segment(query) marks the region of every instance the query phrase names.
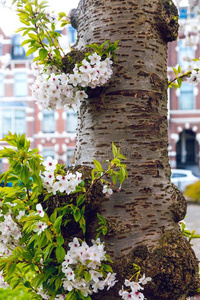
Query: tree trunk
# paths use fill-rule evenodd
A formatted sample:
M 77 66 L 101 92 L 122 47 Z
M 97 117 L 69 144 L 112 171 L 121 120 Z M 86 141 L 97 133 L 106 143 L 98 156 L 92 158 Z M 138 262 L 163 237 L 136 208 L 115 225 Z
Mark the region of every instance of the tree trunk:
M 81 0 L 77 9 L 73 11 L 73 25 L 77 27 L 79 38 L 77 44 L 77 49 L 83 49 L 84 45 L 91 43 L 101 43 L 108 39 L 113 42 L 119 39 L 119 48 L 112 78 L 106 87 L 95 97 L 82 101 L 78 105 L 79 125 L 77 138 L 76 163 L 90 165 L 93 158 L 102 161 L 111 157 L 111 141 L 121 147 L 121 151 L 128 159 L 126 163 L 129 176 L 120 193 L 114 193 L 108 201 L 102 201 L 101 214 L 107 219 L 109 231 L 105 239 L 107 250 L 114 262 L 114 270 L 118 275 L 118 284 L 111 290 L 94 295 L 92 299 L 101 299 L 106 300 L 121 299 L 118 292 L 125 278 L 130 278 L 133 272 L 132 262 L 140 265 L 145 273 L 154 280 L 147 286 L 145 294 L 148 300 L 165 299 L 175 300 L 186 299 L 186 296 L 194 294 L 198 284 L 197 260 L 189 244 L 180 232 L 178 221 L 184 218 L 186 211 L 186 202 L 183 196 L 170 182 L 170 168 L 168 160 L 167 115 L 167 75 L 166 71 L 167 49 L 167 43 L 177 38 L 177 10 L 170 0 Z

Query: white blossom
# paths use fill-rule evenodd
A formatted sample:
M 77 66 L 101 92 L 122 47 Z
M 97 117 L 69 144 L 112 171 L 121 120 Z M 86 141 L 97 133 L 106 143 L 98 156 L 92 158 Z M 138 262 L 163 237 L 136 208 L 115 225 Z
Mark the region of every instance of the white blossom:
M 35 232 L 39 235 L 48 227 L 47 224 L 41 221 L 37 221 L 39 222 L 36 222 L 34 227 L 33 230 Z
M 103 191 L 102 192 L 106 194 L 108 196 L 112 194 L 113 192 L 113 190 L 112 189 L 107 186 L 109 185 L 104 185 L 103 187 Z
M 41 204 L 37 204 L 36 207 L 37 213 L 38 213 L 40 217 L 44 217 L 44 213 L 43 208 Z
M 1 270 L 0 273 L 0 288 L 4 289 L 8 289 L 6 288 L 10 287 L 8 283 L 6 282 L 5 282 L 3 274 L 3 270 Z
M 53 157 L 47 157 L 46 161 L 43 162 L 44 168 L 45 166 L 46 171 L 54 171 L 56 167 L 57 161 L 58 160 L 51 158 Z

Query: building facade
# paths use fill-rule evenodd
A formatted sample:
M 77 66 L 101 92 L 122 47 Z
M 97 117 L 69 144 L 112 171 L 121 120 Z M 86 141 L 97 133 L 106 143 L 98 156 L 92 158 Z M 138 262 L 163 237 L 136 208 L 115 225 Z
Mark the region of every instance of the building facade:
M 200 85 L 190 84 L 185 79 L 180 89 L 175 90 L 174 88 L 169 89 L 169 101 L 168 105 L 169 113 L 169 156 L 171 167 L 176 168 L 191 169 L 195 174 L 199 175 L 200 155 L 200 95 L 199 91 Z M 168 72 L 169 80 L 173 80 L 175 76 L 172 67 L 177 67 L 180 65 L 183 72 L 186 71 L 191 70 L 195 64 L 192 59 L 200 57 L 199 34 L 199 23 L 198 10 L 197 8 L 191 9 L 186 1 L 182 1 L 183 5 L 179 8 L 180 22 L 180 31 L 178 40 L 169 44 L 168 57 Z
M 26 134 L 27 138 L 31 141 L 31 148 L 38 148 L 40 154 L 45 157 L 50 156 L 67 165 L 71 165 L 73 161 L 75 145 L 76 127 L 76 110 L 60 109 L 55 111 L 49 110 L 43 110 L 32 97 L 30 87 L 35 80 L 33 74 L 31 67 L 32 63 L 32 57 L 26 57 L 24 48 L 19 45 L 22 43 L 20 35 L 14 35 L 11 37 L 6 36 L 0 28 L 0 138 L 2 139 L 8 132 Z M 61 42 L 66 48 L 75 41 L 75 31 L 70 26 L 65 29 Z M 5 158 L 0 161 L 0 173 L 4 172 L 9 167 Z M 5 146 L 5 142 L 0 141 L 0 150 Z

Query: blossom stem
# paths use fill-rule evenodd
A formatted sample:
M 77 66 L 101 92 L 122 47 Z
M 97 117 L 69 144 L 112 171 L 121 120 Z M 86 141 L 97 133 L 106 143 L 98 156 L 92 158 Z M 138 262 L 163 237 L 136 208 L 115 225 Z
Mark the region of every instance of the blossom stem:
M 168 86 L 172 85 L 170 84 L 172 83 L 178 79 L 178 78 L 182 79 L 189 76 L 190 74 L 191 76 L 191 71 L 189 71 L 185 73 L 180 75 L 180 76 L 174 78 L 172 81 L 168 82 Z

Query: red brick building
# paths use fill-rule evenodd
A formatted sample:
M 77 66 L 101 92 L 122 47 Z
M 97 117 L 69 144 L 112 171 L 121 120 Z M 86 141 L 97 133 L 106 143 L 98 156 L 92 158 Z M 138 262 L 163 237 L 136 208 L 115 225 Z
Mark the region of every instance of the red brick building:
M 192 169 L 197 174 L 199 174 L 199 167 L 200 135 L 200 98 L 199 89 L 200 85 L 191 84 L 186 81 L 184 81 L 181 88 L 176 90 L 173 88 L 169 90 L 169 157 L 172 168 L 181 168 Z M 175 42 L 169 44 L 168 61 L 168 73 L 171 80 L 174 78 L 172 67 L 176 67 L 180 65 L 183 71 L 187 71 L 192 65 L 191 59 L 200 57 L 199 34 L 199 30 L 197 10 L 196 8 L 192 10 L 188 5 L 180 7 L 180 38 Z M 188 4 L 185 0 L 183 3 Z
M 70 165 L 73 161 L 75 145 L 76 125 L 76 112 L 68 109 L 55 111 L 45 110 L 38 106 L 31 95 L 30 86 L 34 81 L 33 73 L 31 67 L 32 61 L 32 57 L 26 57 L 24 48 L 20 46 L 21 42 L 21 35 L 14 35 L 11 37 L 6 36 L 0 28 L 0 138 L 3 138 L 8 131 L 20 133 L 26 133 L 27 138 L 30 139 L 32 148 L 38 148 L 40 153 L 45 157 L 52 156 L 61 162 Z M 75 33 L 72 27 L 68 27 L 65 31 L 64 37 L 61 42 L 66 45 L 75 42 Z M 0 161 L 0 172 L 4 172 L 8 166 L 7 161 L 4 159 Z M 0 150 L 5 144 L 3 141 L 0 141 Z

